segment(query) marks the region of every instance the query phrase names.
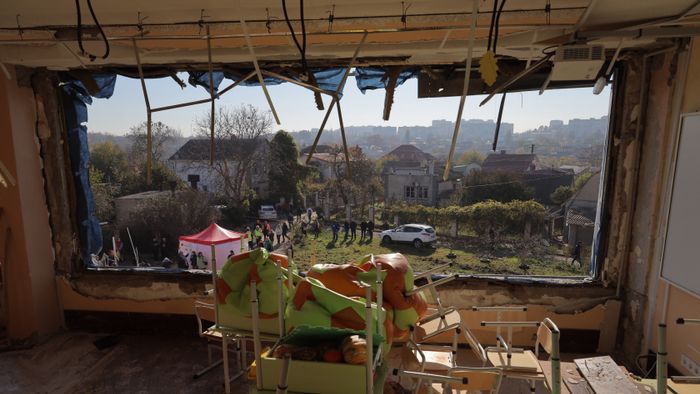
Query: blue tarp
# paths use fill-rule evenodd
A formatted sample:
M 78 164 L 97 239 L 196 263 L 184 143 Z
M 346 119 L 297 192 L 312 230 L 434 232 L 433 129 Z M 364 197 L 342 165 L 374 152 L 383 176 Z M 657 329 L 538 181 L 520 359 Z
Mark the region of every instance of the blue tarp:
M 345 70 L 344 68 L 330 68 L 328 69 L 316 69 L 312 70 L 317 83 L 320 88 L 325 90 L 335 92 L 341 81 Z M 193 86 L 200 86 L 208 90 L 209 88 L 209 77 L 208 72 L 189 72 L 189 83 Z M 215 90 L 217 90 L 224 78 L 229 79 L 235 82 L 241 79 L 241 75 L 217 71 L 213 73 L 214 79 Z M 271 86 L 285 83 L 285 81 L 273 77 L 265 76 L 264 79 L 265 84 Z M 257 75 L 240 84 L 243 86 L 260 86 Z
M 98 89 L 92 96 L 82 82 L 67 76 L 62 76 L 63 106 L 66 122 L 71 169 L 76 189 L 76 210 L 79 227 L 81 246 L 81 257 L 86 265 L 91 263 L 90 255 L 98 253 L 102 247 L 102 234 L 99 222 L 94 214 L 95 206 L 93 195 L 89 181 L 89 167 L 90 155 L 87 137 L 87 125 L 88 116 L 87 105 L 92 103 L 92 97 L 101 98 L 110 98 L 113 92 L 116 80 L 116 74 L 101 74 L 92 76 Z
M 368 90 L 381 89 L 385 89 L 389 81 L 388 75 L 386 74 L 387 70 L 377 67 L 359 67 L 355 69 L 355 77 L 358 89 L 360 89 L 363 94 Z M 407 80 L 417 76 L 418 72 L 417 70 L 404 70 L 398 76 L 396 85 L 397 87 L 401 85 Z
M 189 72 L 189 77 L 188 81 L 191 85 L 195 87 L 200 86 L 204 88 L 209 92 L 209 73 L 205 71 L 200 72 Z M 214 87 L 214 91 L 217 92 L 219 86 L 222 82 L 224 78 L 224 73 L 219 71 L 214 71 L 212 76 Z

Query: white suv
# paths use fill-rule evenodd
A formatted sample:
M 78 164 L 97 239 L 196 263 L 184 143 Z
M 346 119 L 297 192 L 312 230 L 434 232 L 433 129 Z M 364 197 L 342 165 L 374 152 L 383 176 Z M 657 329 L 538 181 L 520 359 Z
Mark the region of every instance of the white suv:
M 387 230 L 380 233 L 381 242 L 387 244 L 393 242 L 405 242 L 412 243 L 416 248 L 420 248 L 426 245 L 430 245 L 436 241 L 436 235 L 435 231 L 431 226 L 420 224 L 406 224 L 395 229 Z
M 273 220 L 277 219 L 277 213 L 275 209 L 272 205 L 262 205 L 259 210 L 258 213 L 260 219 L 269 220 Z

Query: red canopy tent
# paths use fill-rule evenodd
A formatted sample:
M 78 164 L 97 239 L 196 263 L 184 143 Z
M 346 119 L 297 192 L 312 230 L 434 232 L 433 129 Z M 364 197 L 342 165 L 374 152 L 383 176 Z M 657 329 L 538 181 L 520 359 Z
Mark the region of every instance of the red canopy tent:
M 202 231 L 198 233 L 190 235 L 184 235 L 179 237 L 180 251 L 183 255 L 187 255 L 191 252 L 202 252 L 206 262 L 210 263 L 212 258 L 212 246 L 214 246 L 214 254 L 220 267 L 232 250 L 236 255 L 247 250 L 247 234 L 238 233 L 221 227 L 215 223 L 213 223 Z M 207 263 L 207 268 L 212 266 Z

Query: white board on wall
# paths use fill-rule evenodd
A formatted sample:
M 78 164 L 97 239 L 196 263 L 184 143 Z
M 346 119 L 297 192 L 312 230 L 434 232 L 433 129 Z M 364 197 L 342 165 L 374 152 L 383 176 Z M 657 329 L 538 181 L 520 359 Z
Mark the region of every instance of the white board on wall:
M 676 285 L 700 296 L 700 113 L 683 114 L 681 121 L 676 160 L 664 247 L 661 276 Z

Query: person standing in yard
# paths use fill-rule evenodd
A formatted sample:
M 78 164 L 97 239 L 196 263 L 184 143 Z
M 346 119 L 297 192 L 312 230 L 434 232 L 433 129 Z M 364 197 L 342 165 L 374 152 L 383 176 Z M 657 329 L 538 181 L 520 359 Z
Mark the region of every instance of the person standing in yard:
M 365 237 L 367 229 L 367 223 L 363 220 L 360 224 L 360 228 L 361 236 L 360 241 L 363 241 Z
M 290 240 L 287 234 L 288 234 L 289 230 L 289 225 L 287 221 L 284 221 L 282 224 L 282 240 L 284 241 L 288 241 Z
M 313 223 L 313 229 L 315 237 L 315 239 L 317 239 L 320 233 L 320 224 L 317 218 Z
M 578 242 L 577 242 L 573 250 L 572 255 L 571 265 L 575 264 L 573 263 L 577 261 L 578 261 L 580 267 L 582 265 L 581 258 L 581 247 L 582 243 L 580 241 Z
M 353 240 L 356 238 L 356 234 L 357 224 L 354 220 L 351 220 L 350 225 L 349 223 L 351 234 L 351 240 Z
M 369 242 L 370 242 L 374 239 L 373 238 L 374 222 L 371 220 L 370 219 L 367 223 L 367 230 Z
M 247 237 L 248 246 L 248 250 L 252 250 L 254 245 L 253 235 L 249 226 L 247 226 L 246 229 L 245 233 Z
M 201 251 L 197 253 L 197 259 L 196 257 L 197 267 L 199 269 L 205 269 L 207 264 L 207 262 L 202 252 Z
M 282 224 L 280 221 L 276 226 L 274 231 L 275 237 L 276 235 L 277 244 L 279 244 L 281 243 L 282 235 Z
M 349 229 L 350 225 L 348 221 L 346 219 L 343 224 L 344 236 L 344 240 L 345 242 L 348 238 Z
M 190 269 L 194 269 L 197 268 L 197 254 L 193 249 L 190 253 L 188 260 Z
M 256 225 L 254 232 L 255 242 L 257 244 L 259 244 L 262 240 L 263 234 L 260 225 Z
M 338 238 L 339 227 L 338 223 L 334 221 L 331 225 L 332 234 L 333 236 L 332 241 L 333 243 L 337 242 Z

